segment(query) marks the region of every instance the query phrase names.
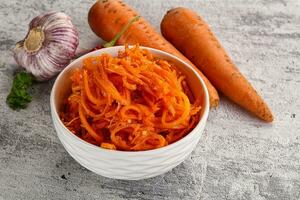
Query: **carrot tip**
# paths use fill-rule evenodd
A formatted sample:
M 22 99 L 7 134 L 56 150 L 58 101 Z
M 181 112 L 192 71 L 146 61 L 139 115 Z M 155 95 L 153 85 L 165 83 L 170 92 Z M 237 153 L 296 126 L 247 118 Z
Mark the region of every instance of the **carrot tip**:
M 212 99 L 214 100 L 210 100 L 210 108 L 215 108 L 219 106 L 219 99 Z

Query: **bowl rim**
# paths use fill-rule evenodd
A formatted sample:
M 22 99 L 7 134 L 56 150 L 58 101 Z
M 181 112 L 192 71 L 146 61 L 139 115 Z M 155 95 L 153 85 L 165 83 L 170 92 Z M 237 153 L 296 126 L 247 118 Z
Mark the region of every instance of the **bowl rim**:
M 64 130 L 66 132 L 74 139 L 81 144 L 96 151 L 112 154 L 126 155 L 137 155 L 144 154 L 144 155 L 148 154 L 150 155 L 154 153 L 161 153 L 170 149 L 180 145 L 191 138 L 197 131 L 201 126 L 205 126 L 208 117 L 209 111 L 209 96 L 207 88 L 203 80 L 193 67 L 189 64 L 181 59 L 171 54 L 164 51 L 148 47 L 140 46 L 139 47 L 146 50 L 150 51 L 151 53 L 155 52 L 155 53 L 164 55 L 179 62 L 185 66 L 189 68 L 200 81 L 204 96 L 205 101 L 204 110 L 203 114 L 199 121 L 192 131 L 185 136 L 179 140 L 171 144 L 155 149 L 139 151 L 131 151 L 111 150 L 100 147 L 89 143 L 75 135 L 64 125 L 59 116 L 55 105 L 54 94 L 58 87 L 58 82 L 63 76 L 65 71 L 66 71 L 70 68 L 76 63 L 88 57 L 102 54 L 107 53 L 107 51 L 111 50 L 119 52 L 119 51 L 124 50 L 125 46 L 121 44 L 120 46 L 116 46 L 105 48 L 90 52 L 74 60 L 65 67 L 60 73 L 57 77 L 53 85 L 51 90 L 50 101 L 50 105 L 52 121 L 56 119 L 59 124 Z M 58 131 L 55 126 L 56 133 Z M 132 45 L 128 46 L 132 48 Z

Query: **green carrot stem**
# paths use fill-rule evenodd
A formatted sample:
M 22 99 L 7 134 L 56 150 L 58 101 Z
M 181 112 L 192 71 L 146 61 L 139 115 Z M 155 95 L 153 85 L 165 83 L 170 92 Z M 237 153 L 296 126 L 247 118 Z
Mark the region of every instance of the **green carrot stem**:
M 132 18 L 122 29 L 119 33 L 117 33 L 115 37 L 109 42 L 108 42 L 103 45 L 106 49 L 106 47 L 110 47 L 114 46 L 117 41 L 130 27 L 130 26 L 140 18 L 140 16 L 135 16 L 137 17 Z

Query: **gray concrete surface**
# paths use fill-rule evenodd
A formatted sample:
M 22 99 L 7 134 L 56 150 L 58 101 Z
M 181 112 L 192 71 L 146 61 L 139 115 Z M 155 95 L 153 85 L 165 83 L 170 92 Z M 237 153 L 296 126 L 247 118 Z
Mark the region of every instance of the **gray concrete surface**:
M 165 11 L 176 6 L 187 6 L 199 12 L 211 24 L 212 28 L 241 70 L 249 79 L 270 105 L 276 117 L 274 124 L 264 124 L 221 96 L 220 108 L 211 111 L 205 133 L 197 148 L 185 162 L 167 174 L 147 180 L 137 181 L 124 181 L 114 180 L 95 175 L 82 167 L 71 158 L 62 147 L 53 128 L 50 116 L 49 96 L 53 81 L 38 84 L 32 89 L 33 101 L 27 109 L 18 112 L 10 110 L 4 101 L 9 91 L 14 71 L 17 67 L 12 57 L 11 51 L 15 42 L 23 38 L 27 31 L 27 25 L 34 16 L 49 10 L 61 10 L 71 15 L 80 33 L 81 45 L 88 46 L 99 41 L 89 29 L 86 18 L 88 10 L 94 0 L 20 0 L 1 0 L 0 9 L 0 147 L 0 199 L 6 200 L 17 199 L 134 199 L 201 199 L 205 200 L 216 199 L 234 199 L 273 200 L 300 199 L 300 65 L 300 0 L 294 0 L 176 0 L 128 0 L 129 3 L 139 11 L 158 29 L 160 21 Z

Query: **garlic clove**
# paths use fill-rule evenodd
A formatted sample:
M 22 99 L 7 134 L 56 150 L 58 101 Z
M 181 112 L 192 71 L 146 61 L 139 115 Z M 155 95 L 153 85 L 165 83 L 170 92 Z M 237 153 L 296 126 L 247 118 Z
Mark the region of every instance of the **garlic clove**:
M 17 63 L 29 72 L 39 81 L 49 80 L 56 75 L 69 64 L 69 63 L 74 57 L 79 42 L 77 29 L 75 27 L 72 23 L 71 18 L 66 14 L 59 12 L 50 12 L 36 17 L 30 22 L 28 34 L 26 35 L 25 39 L 17 43 L 14 49 L 14 57 Z

